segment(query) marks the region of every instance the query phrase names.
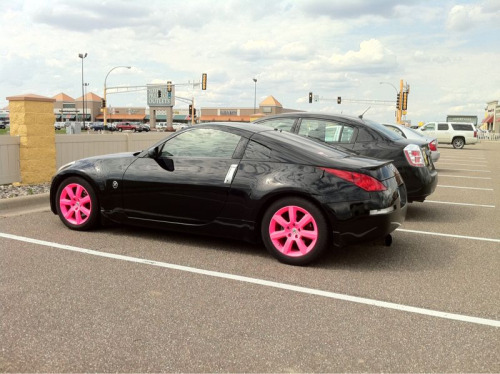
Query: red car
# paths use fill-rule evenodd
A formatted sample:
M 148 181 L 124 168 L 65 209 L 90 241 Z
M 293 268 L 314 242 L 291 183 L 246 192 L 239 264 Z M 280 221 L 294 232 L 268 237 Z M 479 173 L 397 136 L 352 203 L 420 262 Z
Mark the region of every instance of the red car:
M 135 132 L 140 131 L 137 125 L 133 123 L 129 122 L 120 122 L 115 125 L 116 131 L 117 131 L 121 132 L 125 130 L 131 130 Z

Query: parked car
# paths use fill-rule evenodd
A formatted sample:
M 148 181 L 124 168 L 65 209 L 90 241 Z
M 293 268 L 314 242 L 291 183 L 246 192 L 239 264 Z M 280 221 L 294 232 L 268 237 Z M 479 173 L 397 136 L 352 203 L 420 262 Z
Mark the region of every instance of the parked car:
M 176 132 L 144 151 L 92 157 L 70 163 L 60 168 L 52 181 L 50 196 L 51 209 L 69 229 L 89 230 L 100 224 L 101 220 L 159 228 L 263 242 L 268 251 L 279 260 L 288 264 L 303 265 L 317 259 L 334 244 L 338 246 L 361 241 L 370 241 L 386 237 L 404 221 L 407 207 L 406 189 L 398 170 L 388 161 L 362 157 L 323 145 L 299 136 L 252 124 L 217 123 L 195 126 Z
M 402 138 L 382 125 L 375 122 L 364 119 L 342 115 L 333 115 L 303 112 L 294 112 L 261 118 L 256 123 L 301 135 L 335 147 L 340 147 L 354 151 L 361 155 L 383 159 L 392 160 L 404 179 L 408 192 L 408 198 L 409 202 L 418 201 L 424 201 L 426 197 L 433 193 L 437 184 L 437 172 L 434 167 L 428 145 L 425 140 L 409 139 Z
M 55 130 L 60 130 L 66 127 L 67 123 L 65 122 L 55 122 L 54 125 Z
M 102 122 L 94 122 L 89 125 L 89 129 L 93 130 L 94 131 L 99 131 L 104 130 L 104 123 Z
M 179 131 L 186 128 L 190 127 L 192 125 L 185 123 L 175 123 L 175 121 L 172 125 L 175 131 Z
M 130 130 L 135 132 L 139 131 L 138 130 L 137 124 L 130 122 L 119 122 L 115 124 L 116 131 L 122 132 L 123 131 Z
M 436 138 L 426 137 L 424 133 L 402 125 L 386 124 L 382 124 L 386 127 L 392 131 L 401 136 L 408 139 L 425 139 L 429 146 L 433 163 L 437 162 L 440 157 L 440 153 L 438 149 L 438 142 Z
M 478 139 L 490 139 L 490 134 L 489 130 L 482 129 L 478 127 L 476 130 L 478 135 Z
M 4 122 L 0 122 L 0 129 L 6 129 L 6 123 Z
M 418 129 L 423 132 L 428 136 L 432 137 L 436 137 L 440 144 L 452 144 L 455 149 L 462 149 L 467 144 L 476 144 L 478 140 L 477 131 L 475 127 L 472 123 L 448 122 L 428 122 Z
M 149 132 L 150 130 L 150 126 L 147 124 L 137 124 L 136 127 L 136 131 L 141 132 Z

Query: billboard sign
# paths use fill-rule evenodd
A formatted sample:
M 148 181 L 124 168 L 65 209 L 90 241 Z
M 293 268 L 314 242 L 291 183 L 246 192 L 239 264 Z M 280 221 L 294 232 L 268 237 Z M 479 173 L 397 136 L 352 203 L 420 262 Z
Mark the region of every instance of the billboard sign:
M 173 107 L 175 104 L 175 85 L 171 85 L 171 92 L 168 92 L 167 85 L 147 85 L 147 103 L 149 107 Z

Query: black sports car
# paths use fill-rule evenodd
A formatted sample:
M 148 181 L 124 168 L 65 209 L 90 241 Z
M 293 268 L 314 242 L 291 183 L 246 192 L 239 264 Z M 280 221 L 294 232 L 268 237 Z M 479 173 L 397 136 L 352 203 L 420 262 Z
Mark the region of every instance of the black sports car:
M 261 238 L 270 253 L 282 262 L 299 265 L 306 264 L 318 258 L 331 244 L 342 245 L 353 242 L 373 240 L 386 237 L 404 221 L 406 213 L 406 188 L 397 170 L 390 162 L 352 155 L 296 135 L 258 125 L 218 123 L 195 126 L 176 132 L 150 148 L 141 152 L 116 154 L 82 159 L 61 167 L 53 179 L 50 194 L 51 209 L 67 227 L 77 230 L 88 230 L 99 224 L 101 219 L 150 227 L 169 229 L 257 241 Z
M 403 178 L 407 189 L 409 202 L 418 201 L 424 201 L 426 197 L 433 193 L 437 185 L 438 177 L 431 158 L 431 152 L 426 140 L 410 139 L 404 139 L 382 125 L 370 120 L 342 115 L 334 115 L 304 112 L 295 112 L 266 117 L 254 122 L 259 124 L 284 130 L 317 140 L 328 145 L 335 145 L 355 152 L 360 155 L 390 160 L 397 167 Z

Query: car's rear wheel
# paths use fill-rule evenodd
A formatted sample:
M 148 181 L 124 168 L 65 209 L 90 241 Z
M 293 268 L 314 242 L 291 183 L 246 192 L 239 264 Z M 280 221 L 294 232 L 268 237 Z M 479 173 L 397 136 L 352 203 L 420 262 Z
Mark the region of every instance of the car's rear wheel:
M 99 221 L 99 206 L 96 194 L 92 186 L 84 179 L 77 177 L 70 177 L 62 182 L 58 189 L 56 197 L 57 212 L 62 222 L 69 228 L 80 231 L 89 230 L 96 227 Z
M 452 144 L 455 149 L 462 149 L 464 147 L 465 143 L 465 139 L 460 137 L 458 137 L 453 139 Z
M 330 243 L 330 235 L 327 222 L 323 214 L 318 207 L 309 201 L 301 198 L 284 198 L 274 203 L 268 208 L 263 217 L 261 224 L 261 232 L 263 241 L 268 251 L 281 262 L 293 265 L 306 265 L 316 260 L 323 254 Z

